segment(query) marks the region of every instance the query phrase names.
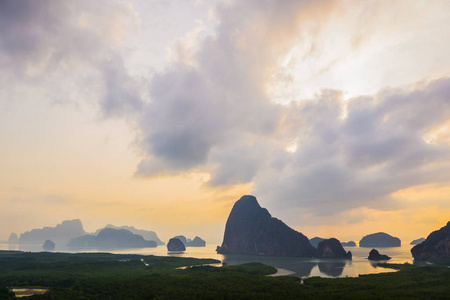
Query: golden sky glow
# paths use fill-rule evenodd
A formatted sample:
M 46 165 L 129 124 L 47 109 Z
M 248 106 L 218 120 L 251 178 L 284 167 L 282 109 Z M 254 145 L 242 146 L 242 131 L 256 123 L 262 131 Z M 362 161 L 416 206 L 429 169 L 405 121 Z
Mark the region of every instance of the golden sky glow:
M 128 225 L 155 231 L 164 242 L 175 235 L 200 236 L 210 243 L 220 243 L 228 214 L 234 202 L 245 194 L 253 194 L 273 215 L 307 236 L 335 237 L 344 240 L 357 240 L 369 233 L 384 231 L 408 241 L 425 236 L 450 220 L 450 197 L 450 28 L 450 1 L 283 1 L 187 1 L 78 1 L 64 4 L 57 0 L 8 2 L 0 4 L 0 212 L 0 241 L 7 239 L 10 233 L 55 225 L 66 219 L 81 218 L 86 231 L 92 232 L 107 224 Z

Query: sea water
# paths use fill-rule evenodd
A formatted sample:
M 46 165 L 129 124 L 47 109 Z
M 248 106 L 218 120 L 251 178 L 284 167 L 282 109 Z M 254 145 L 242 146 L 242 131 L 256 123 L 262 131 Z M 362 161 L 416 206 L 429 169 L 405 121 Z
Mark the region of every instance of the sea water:
M 358 275 L 388 272 L 393 272 L 394 270 L 377 266 L 377 262 L 372 262 L 367 259 L 369 253 L 372 248 L 354 247 L 344 247 L 346 251 L 351 251 L 353 256 L 352 260 L 332 259 L 322 259 L 287 257 L 254 256 L 250 255 L 229 255 L 217 254 L 215 250 L 218 245 L 208 245 L 205 247 L 187 247 L 186 251 L 173 253 L 167 251 L 166 246 L 159 246 L 155 248 L 122 249 L 118 250 L 93 249 L 85 250 L 77 250 L 57 245 L 53 252 L 67 252 L 71 253 L 88 252 L 106 252 L 118 254 L 137 254 L 146 255 L 169 256 L 191 257 L 198 258 L 212 258 L 221 261 L 220 265 L 224 264 L 229 265 L 234 265 L 252 262 L 260 262 L 274 267 L 278 269 L 277 275 L 291 275 L 305 278 L 314 276 L 327 277 L 357 277 Z M 376 248 L 381 253 L 393 258 L 388 263 L 412 263 L 413 259 L 409 250 L 414 246 L 408 245 L 404 245 L 400 247 Z M 0 250 L 15 250 L 37 252 L 43 251 L 42 246 L 38 245 L 12 245 L 5 243 L 0 243 Z

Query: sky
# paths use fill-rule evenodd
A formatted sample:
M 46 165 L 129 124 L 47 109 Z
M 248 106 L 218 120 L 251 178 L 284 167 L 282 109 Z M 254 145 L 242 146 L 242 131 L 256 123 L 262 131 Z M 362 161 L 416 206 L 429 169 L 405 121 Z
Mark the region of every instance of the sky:
M 31 229 L 55 225 L 69 219 L 80 219 L 88 233 L 109 224 L 128 225 L 156 232 L 164 242 L 179 233 L 191 238 L 197 235 L 212 243 L 221 244 L 227 217 L 235 201 L 245 194 L 253 194 L 272 215 L 311 238 L 317 236 L 359 241 L 366 234 L 383 231 L 409 242 L 443 226 L 450 220 L 450 41 L 450 1 L 403 1 L 211 0 L 101 0 L 97 1 L 21 0 L 2 0 L 0 7 L 0 240 L 6 240 L 11 232 L 19 234 Z

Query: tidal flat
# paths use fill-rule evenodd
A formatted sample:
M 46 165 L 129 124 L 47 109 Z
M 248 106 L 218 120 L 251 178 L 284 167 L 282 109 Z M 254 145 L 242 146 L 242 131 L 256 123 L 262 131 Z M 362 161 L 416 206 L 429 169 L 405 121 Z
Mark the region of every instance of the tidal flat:
M 399 270 L 391 272 L 344 278 L 327 278 L 313 277 L 302 280 L 296 276 L 286 276 L 274 277 L 266 276 L 276 272 L 276 268 L 259 263 L 249 263 L 238 265 L 217 267 L 207 266 L 193 266 L 202 264 L 221 263 L 217 260 L 180 257 L 100 253 L 57 253 L 41 252 L 35 253 L 15 251 L 0 251 L 0 299 L 15 299 L 11 287 L 19 288 L 23 287 L 48 288 L 48 293 L 32 295 L 29 299 L 340 299 L 447 299 L 450 292 L 450 271 L 449 267 L 433 266 L 417 266 L 409 264 L 384 264 L 380 266 Z M 184 269 L 179 268 L 184 266 L 191 266 Z

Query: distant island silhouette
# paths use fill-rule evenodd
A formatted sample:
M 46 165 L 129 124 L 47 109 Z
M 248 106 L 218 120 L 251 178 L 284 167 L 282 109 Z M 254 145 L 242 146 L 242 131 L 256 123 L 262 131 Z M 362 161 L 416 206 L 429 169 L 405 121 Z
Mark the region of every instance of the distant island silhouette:
M 309 240 L 312 246 L 316 248 L 317 248 L 318 244 L 323 241 L 327 239 L 319 237 L 315 237 L 313 238 L 312 238 Z
M 400 247 L 401 245 L 401 241 L 399 238 L 395 237 L 383 232 L 377 232 L 379 233 L 375 233 L 367 235 L 362 238 L 359 243 L 359 247 L 366 247 L 370 248 L 377 247 Z
M 157 247 L 156 241 L 151 241 L 145 240 L 142 236 L 134 234 L 128 230 L 122 229 L 105 228 L 99 232 L 97 236 L 91 235 L 85 235 L 72 239 L 67 245 L 68 247 L 79 248 L 117 249 L 126 248 L 136 248 L 153 247 Z
M 145 240 L 154 241 L 159 245 L 164 245 L 165 243 L 160 240 L 157 234 L 153 231 L 145 230 L 141 229 L 137 229 L 133 226 L 115 226 L 111 224 L 109 224 L 104 227 L 97 230 L 94 234 L 94 235 L 98 235 L 99 232 L 105 228 L 122 229 L 128 230 L 129 231 L 135 234 L 142 236 Z
M 42 246 L 44 250 L 49 251 L 54 250 L 55 248 L 55 244 L 54 242 L 50 240 L 46 240 L 43 245 L 44 246 Z
M 73 220 L 66 220 L 59 224 L 54 227 L 45 227 L 41 229 L 33 229 L 30 231 L 25 232 L 20 235 L 19 242 L 21 244 L 34 244 L 41 245 L 47 240 L 52 240 L 56 244 L 65 244 L 71 240 L 71 239 L 85 234 L 82 223 L 78 218 Z
M 17 234 L 13 232 L 14 233 L 11 233 L 8 239 L 8 243 L 11 244 L 17 244 L 19 242 L 19 238 Z
M 182 235 L 178 235 L 178 236 L 173 237 L 179 239 L 184 245 L 186 247 L 204 247 L 206 246 L 206 242 L 201 238 L 197 236 L 192 240 L 187 238 L 186 237 Z
M 60 224 L 58 224 L 54 227 L 44 227 L 40 229 L 34 229 L 24 232 L 18 237 L 16 233 L 11 233 L 8 240 L 8 244 L 17 244 L 42 245 L 48 240 L 52 242 L 56 245 L 69 245 L 70 247 L 85 248 L 97 248 L 99 247 L 108 249 L 121 248 L 155 247 L 158 245 L 164 245 L 155 232 L 146 230 L 138 229 L 132 226 L 116 226 L 109 224 L 103 228 L 99 229 L 93 234 L 88 234 L 84 231 L 82 222 L 77 218 L 72 220 L 65 220 Z M 193 244 L 200 244 L 204 240 L 194 239 Z M 118 231 L 107 231 L 103 232 L 104 229 L 112 229 Z M 125 232 L 119 230 L 124 230 Z
M 417 245 L 421 243 L 427 239 L 424 238 L 421 238 L 414 240 L 409 244 L 412 245 Z
M 356 243 L 353 241 L 349 241 L 347 242 L 341 242 L 341 245 L 344 247 L 356 247 Z

